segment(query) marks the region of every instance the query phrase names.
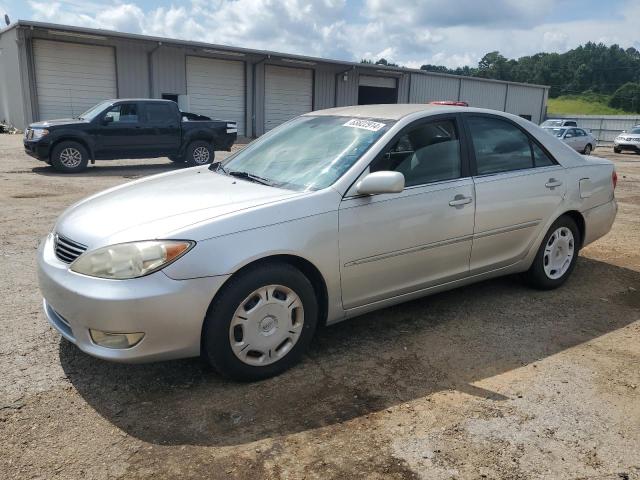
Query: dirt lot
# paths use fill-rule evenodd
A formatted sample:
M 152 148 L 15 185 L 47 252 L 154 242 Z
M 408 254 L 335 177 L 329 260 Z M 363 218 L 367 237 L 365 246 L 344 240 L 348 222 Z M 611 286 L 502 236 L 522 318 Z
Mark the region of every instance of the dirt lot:
M 0 478 L 85 479 L 127 478 L 382 478 L 545 478 L 640 479 L 640 155 L 615 155 L 603 148 L 595 153 L 615 160 L 619 174 L 618 196 L 620 211 L 612 233 L 584 250 L 572 277 L 562 289 L 551 292 L 532 291 L 513 278 L 489 281 L 375 313 L 323 330 L 300 366 L 275 379 L 253 384 L 236 384 L 221 379 L 197 359 L 136 366 L 117 365 L 90 358 L 62 339 L 44 320 L 35 276 L 35 248 L 65 206 L 91 193 L 142 176 L 177 168 L 167 160 L 104 162 L 80 175 L 60 175 L 22 153 L 20 136 L 0 135 L 0 275 L 3 293 L 0 302 Z

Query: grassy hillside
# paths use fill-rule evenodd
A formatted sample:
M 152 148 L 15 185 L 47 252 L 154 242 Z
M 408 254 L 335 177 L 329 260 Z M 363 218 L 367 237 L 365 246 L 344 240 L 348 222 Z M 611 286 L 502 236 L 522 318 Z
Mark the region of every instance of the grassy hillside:
M 609 95 L 587 94 L 581 95 L 566 95 L 548 99 L 548 117 L 554 114 L 573 115 L 623 115 L 634 114 L 631 112 L 627 112 L 623 110 L 610 107 L 608 105 Z

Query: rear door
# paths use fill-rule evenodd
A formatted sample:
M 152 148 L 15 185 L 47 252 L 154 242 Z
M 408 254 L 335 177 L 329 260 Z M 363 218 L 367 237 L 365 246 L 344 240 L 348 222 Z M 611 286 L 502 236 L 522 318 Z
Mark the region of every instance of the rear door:
M 402 193 L 365 196 L 348 194 L 339 207 L 339 237 L 343 306 L 348 309 L 405 294 L 466 276 L 468 272 L 474 217 L 474 201 L 473 180 L 469 177 L 466 151 L 460 141 L 459 125 L 455 115 L 412 124 L 400 133 L 369 167 L 369 171 L 399 171 L 405 176 L 405 189 Z
M 145 141 L 151 155 L 177 155 L 181 142 L 181 117 L 176 107 L 170 103 L 160 102 L 145 102 L 143 104 L 145 137 Z
M 471 153 L 474 175 L 476 211 L 473 244 L 470 265 L 470 274 L 480 273 L 511 265 L 524 258 L 540 232 L 551 218 L 556 215 L 566 190 L 565 171 L 540 144 L 529 136 L 524 129 L 505 118 L 488 114 L 465 114 L 465 122 L 471 145 Z

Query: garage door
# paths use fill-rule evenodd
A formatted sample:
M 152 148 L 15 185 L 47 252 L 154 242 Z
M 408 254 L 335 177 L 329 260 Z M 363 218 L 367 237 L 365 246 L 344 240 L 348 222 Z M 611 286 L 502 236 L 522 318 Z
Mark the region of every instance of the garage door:
M 290 68 L 267 65 L 265 75 L 265 131 L 268 131 L 294 117 L 312 111 L 313 81 L 312 71 L 307 69 Z
M 189 96 L 189 110 L 194 113 L 205 115 L 215 119 L 237 122 L 239 136 L 245 134 L 245 71 L 243 62 L 212 59 L 192 56 L 187 56 L 187 92 Z
M 38 96 L 39 120 L 76 117 L 94 105 L 104 100 L 117 98 L 116 71 L 114 49 L 110 47 L 95 46 L 35 39 L 33 45 L 37 96 Z

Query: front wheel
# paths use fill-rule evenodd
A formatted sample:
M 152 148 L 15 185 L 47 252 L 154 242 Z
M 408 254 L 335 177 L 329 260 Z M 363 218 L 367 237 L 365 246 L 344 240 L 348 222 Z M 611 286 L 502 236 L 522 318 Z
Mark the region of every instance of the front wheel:
M 590 155 L 592 151 L 592 146 L 591 144 L 587 144 L 584 149 L 583 152 L 584 155 Z
M 72 141 L 63 141 L 55 146 L 51 153 L 50 161 L 52 166 L 58 171 L 66 173 L 77 173 L 86 169 L 88 162 L 88 153 L 85 147 L 80 143 Z
M 621 153 L 621 149 L 614 147 L 614 153 L 619 153 L 617 154 Z
M 263 379 L 279 374 L 297 363 L 312 339 L 317 323 L 318 307 L 314 289 L 307 277 L 294 267 L 287 264 L 265 264 L 246 270 L 229 280 L 212 303 L 204 323 L 202 343 L 204 356 L 219 373 L 234 380 L 250 381 Z
M 540 246 L 532 265 L 524 276 L 533 287 L 545 290 L 554 289 L 562 285 L 568 278 L 574 269 L 577 259 L 581 240 L 580 233 L 574 220 L 568 216 L 562 216 L 553 223 Z
M 188 145 L 186 152 L 186 162 L 188 166 L 200 166 L 212 163 L 214 159 L 214 151 L 212 144 L 204 141 L 195 141 Z

